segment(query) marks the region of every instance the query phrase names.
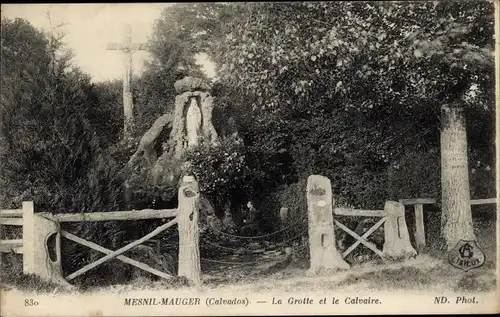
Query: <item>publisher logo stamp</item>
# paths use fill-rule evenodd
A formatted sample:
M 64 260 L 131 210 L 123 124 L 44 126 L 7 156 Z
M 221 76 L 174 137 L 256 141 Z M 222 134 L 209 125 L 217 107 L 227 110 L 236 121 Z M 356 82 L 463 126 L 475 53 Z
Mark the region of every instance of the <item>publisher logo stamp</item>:
M 485 256 L 484 252 L 480 249 L 475 240 L 460 240 L 454 248 L 450 251 L 448 255 L 448 259 L 451 265 L 466 272 L 472 269 L 477 268 L 483 265 L 485 261 Z

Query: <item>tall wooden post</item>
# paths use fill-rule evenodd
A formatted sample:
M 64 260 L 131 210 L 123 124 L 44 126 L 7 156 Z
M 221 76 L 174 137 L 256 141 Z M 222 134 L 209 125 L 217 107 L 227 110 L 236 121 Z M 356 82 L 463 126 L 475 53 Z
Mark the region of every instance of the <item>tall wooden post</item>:
M 408 229 L 406 224 L 404 210 L 404 206 L 402 203 L 393 201 L 387 201 L 384 208 L 387 219 L 384 225 L 384 232 L 385 236 L 383 250 L 384 257 L 392 260 L 404 259 L 417 256 L 417 253 L 411 244 L 409 237 Z
M 125 25 L 124 45 L 123 43 L 124 49 L 123 59 L 124 64 L 123 87 L 123 95 L 124 117 L 124 125 L 125 133 L 131 133 L 134 122 L 133 105 L 133 98 L 131 86 L 132 74 L 132 52 L 130 48 L 131 42 L 131 29 L 130 25 Z
M 309 229 L 310 261 L 309 275 L 314 275 L 323 270 L 350 269 L 349 264 L 343 260 L 336 247 L 335 236 L 333 222 L 333 200 L 330 180 L 324 176 L 316 175 L 310 175 L 308 179 L 307 188 L 307 196 Z
M 26 274 L 35 273 L 37 269 L 36 268 L 35 257 L 34 226 L 34 206 L 33 202 L 23 202 L 22 206 L 23 214 L 23 273 Z
M 63 278 L 61 262 L 61 252 L 60 241 L 59 224 L 43 217 L 39 214 L 34 214 L 34 206 L 33 202 L 23 202 L 23 274 L 33 274 L 47 281 L 69 286 L 71 285 Z
M 179 260 L 178 276 L 183 276 L 187 278 L 189 283 L 196 286 L 201 284 L 201 270 L 200 261 L 199 238 L 199 228 L 198 224 L 200 204 L 200 196 L 198 184 L 193 176 L 184 176 L 178 192 L 179 202 L 177 218 L 178 219 L 179 241 L 179 251 L 178 262 Z
M 124 39 L 123 43 L 109 43 L 106 50 L 119 50 L 123 52 L 124 69 L 123 82 L 123 97 L 124 119 L 124 137 L 126 138 L 131 135 L 134 123 L 133 106 L 133 102 L 132 87 L 131 83 L 132 79 L 132 54 L 138 50 L 145 50 L 145 44 L 136 43 L 132 43 L 131 38 L 131 26 L 127 24 L 124 29 Z
M 421 203 L 417 203 L 414 205 L 415 217 L 415 241 L 418 251 L 422 251 L 426 244 L 425 233 L 424 219 L 423 208 L 423 204 Z

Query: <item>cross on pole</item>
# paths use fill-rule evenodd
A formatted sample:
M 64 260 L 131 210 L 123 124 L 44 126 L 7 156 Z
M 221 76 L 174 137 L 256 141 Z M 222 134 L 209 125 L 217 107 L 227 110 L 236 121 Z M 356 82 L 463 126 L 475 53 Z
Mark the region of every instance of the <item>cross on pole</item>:
M 130 136 L 134 122 L 132 90 L 131 84 L 132 74 L 132 54 L 139 50 L 146 50 L 145 43 L 132 43 L 131 38 L 131 25 L 127 24 L 124 29 L 124 39 L 122 43 L 109 43 L 106 49 L 109 50 L 118 50 L 123 52 L 125 71 L 124 69 L 123 86 L 123 97 L 124 119 L 124 138 Z

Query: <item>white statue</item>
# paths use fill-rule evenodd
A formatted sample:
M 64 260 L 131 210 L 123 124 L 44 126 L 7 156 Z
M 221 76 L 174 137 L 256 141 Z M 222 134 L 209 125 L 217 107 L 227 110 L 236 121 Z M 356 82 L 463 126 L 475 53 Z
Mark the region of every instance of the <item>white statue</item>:
M 187 143 L 187 147 L 190 148 L 198 144 L 198 138 L 201 133 L 201 124 L 202 116 L 201 111 L 197 103 L 196 98 L 192 98 L 186 114 L 186 123 Z

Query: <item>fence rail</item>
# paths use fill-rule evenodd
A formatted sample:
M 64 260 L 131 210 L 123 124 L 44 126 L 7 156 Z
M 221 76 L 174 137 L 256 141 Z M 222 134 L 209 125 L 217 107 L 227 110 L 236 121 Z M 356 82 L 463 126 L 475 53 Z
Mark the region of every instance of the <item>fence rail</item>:
M 119 211 L 109 212 L 83 213 L 62 214 L 40 213 L 37 214 L 49 220 L 60 222 L 99 221 L 126 220 L 157 219 L 175 217 L 178 209 L 163 209 L 159 210 L 147 209 L 142 210 Z M 24 209 L 4 209 L 0 211 L 0 225 L 15 226 L 22 227 L 25 221 L 23 218 L 25 211 Z M 10 253 L 23 254 L 23 239 L 0 240 L 0 253 Z
M 7 217 L 9 218 L 14 217 L 22 218 L 23 214 L 23 210 L 21 209 L 7 209 L 3 210 L 0 210 L 0 218 Z
M 472 205 L 492 204 L 496 204 L 497 202 L 497 198 L 491 198 L 489 199 L 481 199 L 471 200 L 470 203 Z
M 6 225 L 19 226 L 23 226 L 23 219 L 21 218 L 0 218 L 0 225 Z
M 436 204 L 438 200 L 431 198 L 419 198 L 415 199 L 401 199 L 400 202 L 405 205 L 427 204 Z M 495 204 L 497 203 L 497 198 L 488 198 L 486 199 L 471 199 L 470 202 L 471 205 Z
M 107 212 L 83 213 L 60 214 L 40 213 L 41 216 L 48 219 L 59 222 L 71 222 L 94 221 L 134 220 L 153 219 L 170 218 L 176 216 L 176 209 L 163 209 L 159 210 L 147 209 L 142 210 L 121 211 Z
M 437 203 L 436 199 L 430 198 L 418 198 L 414 199 L 403 199 L 399 200 L 403 205 L 407 205 L 424 204 L 433 204 Z
M 346 216 L 354 216 L 375 217 L 383 217 L 386 215 L 385 214 L 384 210 L 368 210 L 354 209 L 338 207 L 333 209 L 333 211 L 335 215 Z
M 0 240 L 0 252 L 9 253 L 13 252 L 18 254 L 22 254 L 23 252 L 23 240 L 21 239 L 14 239 L 10 240 Z

